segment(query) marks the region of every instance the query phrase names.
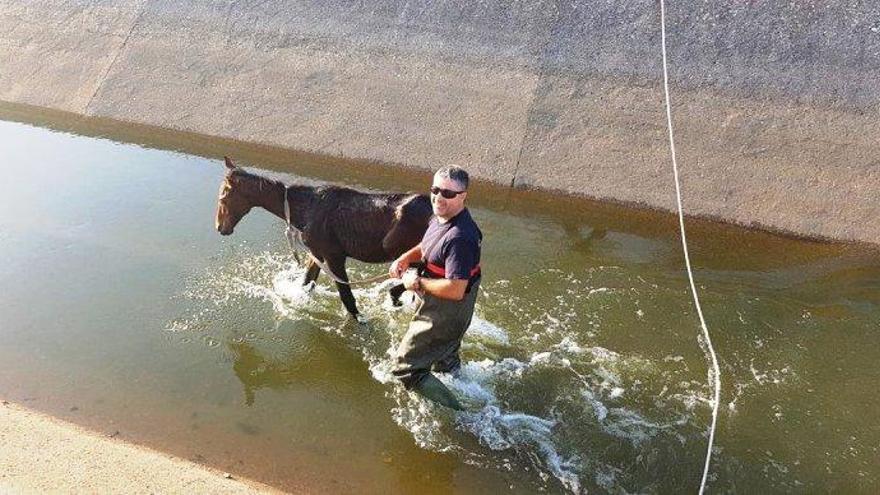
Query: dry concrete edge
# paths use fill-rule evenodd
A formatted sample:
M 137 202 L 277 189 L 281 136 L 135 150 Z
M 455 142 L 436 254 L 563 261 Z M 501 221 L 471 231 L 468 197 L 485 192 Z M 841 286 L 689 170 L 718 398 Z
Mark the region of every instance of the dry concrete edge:
M 186 460 L 117 439 L 106 437 L 14 403 L 3 401 L 0 412 L 0 492 L 7 494 L 94 493 L 150 494 L 155 493 L 271 494 L 284 492 L 252 480 L 232 476 Z

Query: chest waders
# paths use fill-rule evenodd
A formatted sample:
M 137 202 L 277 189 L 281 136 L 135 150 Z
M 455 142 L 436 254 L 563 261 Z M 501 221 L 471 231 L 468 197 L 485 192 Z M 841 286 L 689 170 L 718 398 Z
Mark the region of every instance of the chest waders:
M 453 301 L 424 294 L 406 333 L 397 350 L 393 374 L 399 378 L 406 389 L 414 391 L 432 401 L 457 410 L 463 410 L 462 406 L 452 393 L 431 371 L 444 372 L 456 372 L 460 367 L 459 351 L 462 339 L 471 322 L 480 281 L 480 270 L 479 265 L 471 271 L 465 296 L 461 301 Z M 420 266 L 420 276 L 434 279 L 445 278 L 445 268 L 427 261 L 428 255 L 445 236 L 445 231 L 424 248 L 425 258 Z
M 462 301 L 453 301 L 424 294 L 420 303 L 405 335 L 397 349 L 395 366 L 393 372 L 408 390 L 414 391 L 433 401 L 454 409 L 462 410 L 462 406 L 455 397 L 431 371 L 442 372 L 456 372 L 460 367 L 459 349 L 466 330 L 470 325 L 478 292 L 480 280 L 476 278 Z

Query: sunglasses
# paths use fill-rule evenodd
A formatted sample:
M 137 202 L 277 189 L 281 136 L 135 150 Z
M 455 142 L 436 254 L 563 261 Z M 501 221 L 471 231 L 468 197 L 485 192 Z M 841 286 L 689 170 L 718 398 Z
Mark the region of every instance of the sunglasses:
M 450 199 L 454 199 L 457 195 L 467 192 L 465 191 L 455 191 L 447 189 L 440 188 L 435 186 L 430 187 L 430 192 L 434 195 L 440 194 L 443 198 Z

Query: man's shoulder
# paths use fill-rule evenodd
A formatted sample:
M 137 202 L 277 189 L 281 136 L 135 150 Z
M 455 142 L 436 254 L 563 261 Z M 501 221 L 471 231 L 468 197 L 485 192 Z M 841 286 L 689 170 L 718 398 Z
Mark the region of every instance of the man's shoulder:
M 465 208 L 453 219 L 453 226 L 461 229 L 468 230 L 479 230 L 475 221 L 471 215 L 469 209 Z
M 482 235 L 479 229 L 475 223 L 471 221 L 466 223 L 464 222 L 456 224 L 451 227 L 447 237 L 448 241 L 471 243 L 475 244 L 479 246 L 482 239 Z
M 473 229 L 458 227 L 457 226 L 451 228 L 447 236 L 447 240 L 452 241 L 468 241 L 479 242 L 480 238 L 476 231 Z
M 461 228 L 469 234 L 479 240 L 482 238 L 482 233 L 478 226 L 476 222 L 470 214 L 469 210 L 465 209 L 463 212 L 466 216 L 461 223 Z

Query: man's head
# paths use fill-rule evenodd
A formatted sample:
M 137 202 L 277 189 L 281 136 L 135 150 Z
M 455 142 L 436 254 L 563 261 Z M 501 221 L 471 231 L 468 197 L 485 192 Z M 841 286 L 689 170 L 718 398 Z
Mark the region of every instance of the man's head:
M 467 194 L 469 179 L 468 173 L 463 169 L 454 165 L 449 165 L 440 169 L 435 173 L 431 190 L 431 202 L 434 214 L 445 221 L 454 217 L 464 209 L 464 204 Z

